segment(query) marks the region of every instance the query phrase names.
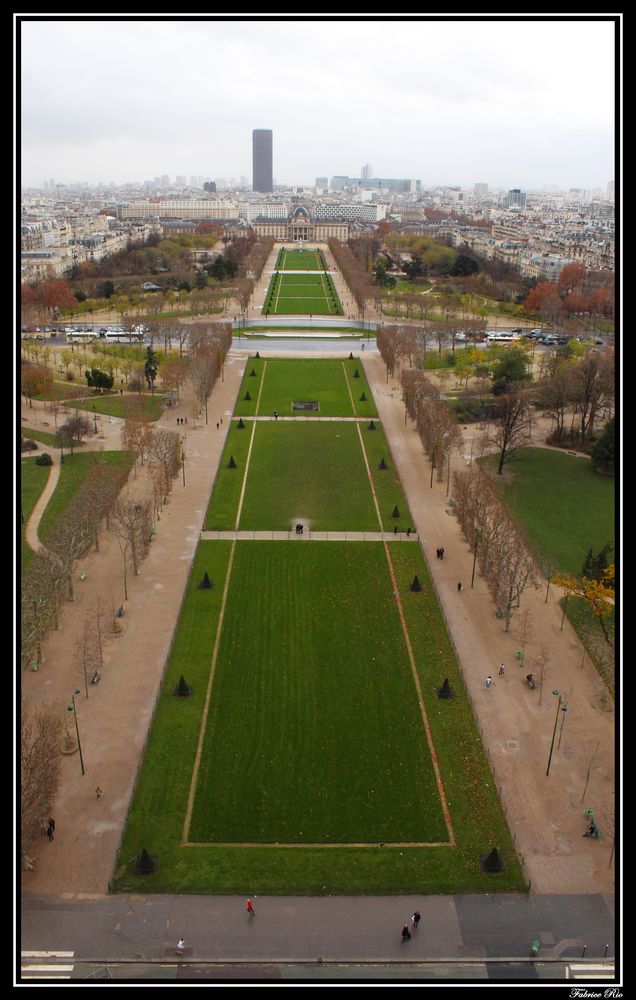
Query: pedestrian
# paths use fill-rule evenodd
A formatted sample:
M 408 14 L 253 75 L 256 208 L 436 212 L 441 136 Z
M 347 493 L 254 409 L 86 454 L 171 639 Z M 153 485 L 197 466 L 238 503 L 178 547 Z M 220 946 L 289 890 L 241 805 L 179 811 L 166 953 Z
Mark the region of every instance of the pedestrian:
M 96 797 L 98 800 L 101 799 L 102 794 L 102 790 L 100 786 L 98 786 L 100 785 L 96 786 L 95 791 Z
M 175 955 L 183 955 L 185 947 L 185 940 L 181 937 L 180 937 L 177 945 L 175 951 Z
M 492 683 L 492 678 L 490 675 L 486 677 L 485 684 L 485 688 L 488 689 L 491 687 Z
M 443 561 L 445 551 L 444 547 L 441 547 L 440 550 L 440 559 L 442 559 Z
M 49 841 L 53 841 L 54 837 L 55 825 L 55 821 L 53 818 L 49 818 L 47 826 L 47 834 Z
M 501 663 L 499 667 L 498 674 L 500 676 L 504 676 L 505 669 L 503 663 Z
M 402 932 L 402 940 L 403 942 L 410 939 L 411 938 L 411 934 L 410 932 L 407 924 L 406 923 L 403 927 Z
M 216 428 L 218 432 L 219 427 L 219 423 L 217 421 Z
M 255 913 L 251 899 L 248 899 L 247 902 L 246 907 L 247 911 L 252 917 L 255 916 Z
M 440 556 L 440 550 L 439 546 L 436 550 L 436 556 L 439 560 Z
M 460 592 L 463 590 L 463 586 L 461 582 L 458 582 L 457 587 L 458 592 Z
M 417 909 L 413 914 L 411 919 L 413 924 L 414 928 L 417 928 L 422 915 L 420 913 Z

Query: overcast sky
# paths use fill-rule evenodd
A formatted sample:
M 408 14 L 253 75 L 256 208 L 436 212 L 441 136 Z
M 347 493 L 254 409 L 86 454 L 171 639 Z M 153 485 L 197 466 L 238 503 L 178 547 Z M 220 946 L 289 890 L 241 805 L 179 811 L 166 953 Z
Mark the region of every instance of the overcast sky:
M 529 19 L 466 21 L 464 15 L 445 15 L 445 20 L 265 20 L 175 20 L 174 14 L 165 19 L 107 20 L 100 15 L 79 20 L 24 20 L 17 25 L 18 148 L 24 186 L 39 186 L 50 177 L 59 182 L 142 182 L 163 175 L 252 178 L 251 129 L 272 128 L 276 183 L 313 184 L 317 176 L 359 175 L 363 164 L 370 163 L 375 177 L 411 177 L 433 184 L 540 189 L 545 186 L 603 188 L 614 178 L 615 110 L 614 22 L 601 20 Z

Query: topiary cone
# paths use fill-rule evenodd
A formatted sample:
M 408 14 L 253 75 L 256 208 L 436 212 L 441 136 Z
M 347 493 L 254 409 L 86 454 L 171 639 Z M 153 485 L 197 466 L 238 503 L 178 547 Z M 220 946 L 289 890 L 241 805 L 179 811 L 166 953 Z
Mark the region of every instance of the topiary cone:
M 418 592 L 422 591 L 422 586 L 417 575 L 415 575 L 411 583 L 409 588 L 411 592 Z

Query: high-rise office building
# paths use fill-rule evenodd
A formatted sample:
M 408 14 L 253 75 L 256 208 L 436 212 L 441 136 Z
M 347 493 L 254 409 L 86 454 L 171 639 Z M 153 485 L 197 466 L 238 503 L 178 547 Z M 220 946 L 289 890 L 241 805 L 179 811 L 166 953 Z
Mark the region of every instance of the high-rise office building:
M 273 135 L 272 130 L 264 129 L 253 129 L 253 173 L 252 190 L 260 192 L 273 192 Z
M 373 173 L 372 166 L 369 164 L 364 164 L 361 169 L 361 179 L 366 180 L 372 179 Z

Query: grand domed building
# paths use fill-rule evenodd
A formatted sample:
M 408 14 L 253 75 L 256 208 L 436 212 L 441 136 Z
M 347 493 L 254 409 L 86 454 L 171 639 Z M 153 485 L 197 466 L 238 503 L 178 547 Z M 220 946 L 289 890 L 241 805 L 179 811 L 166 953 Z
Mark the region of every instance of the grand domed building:
M 276 240 L 287 241 L 316 242 L 325 242 L 330 238 L 334 237 L 345 243 L 349 237 L 349 223 L 343 220 L 335 220 L 315 219 L 304 205 L 298 204 L 292 210 L 286 219 L 275 220 L 270 218 L 258 217 L 252 221 L 252 228 L 259 237 L 264 236 L 272 237 Z

